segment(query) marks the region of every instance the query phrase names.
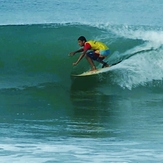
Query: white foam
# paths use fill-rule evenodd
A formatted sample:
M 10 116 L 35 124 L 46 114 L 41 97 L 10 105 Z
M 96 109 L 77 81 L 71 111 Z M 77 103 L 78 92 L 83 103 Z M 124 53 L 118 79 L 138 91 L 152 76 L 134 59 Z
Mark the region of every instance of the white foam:
M 153 161 L 157 158 L 158 162 L 163 159 L 163 155 L 160 155 L 161 149 L 158 148 L 156 149 L 149 148 L 151 142 L 139 142 L 139 143 L 132 141 L 133 142 L 125 141 L 121 141 L 117 142 L 106 139 L 96 141 L 95 139 L 75 139 L 71 138 L 71 140 L 64 140 L 55 142 L 43 143 L 34 143 L 28 144 L 24 143 L 18 144 L 0 144 L 1 148 L 1 152 L 3 152 L 3 155 L 1 155 L 1 162 L 14 162 L 12 163 L 23 162 L 34 163 L 53 162 L 57 161 L 64 162 L 90 162 L 94 163 L 103 162 L 127 162 L 133 160 L 142 162 L 140 161 L 148 160 Z M 142 146 L 144 147 L 142 150 Z
M 116 74 L 114 79 L 112 80 L 123 88 L 126 88 L 131 89 L 138 86 L 142 85 L 146 85 L 148 82 L 152 82 L 153 80 L 157 80 L 162 81 L 163 77 L 163 58 L 162 54 L 163 52 L 162 50 L 158 52 L 150 51 L 152 52 L 144 52 L 136 55 L 124 61 L 117 65 L 113 66 L 112 72 Z

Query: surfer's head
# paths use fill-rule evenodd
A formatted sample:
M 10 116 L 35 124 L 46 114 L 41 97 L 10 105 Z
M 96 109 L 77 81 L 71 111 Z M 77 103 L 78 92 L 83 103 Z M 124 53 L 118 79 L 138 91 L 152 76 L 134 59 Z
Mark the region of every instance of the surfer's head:
M 84 46 L 85 42 L 87 41 L 85 37 L 84 36 L 80 36 L 78 39 L 78 43 L 80 46 Z

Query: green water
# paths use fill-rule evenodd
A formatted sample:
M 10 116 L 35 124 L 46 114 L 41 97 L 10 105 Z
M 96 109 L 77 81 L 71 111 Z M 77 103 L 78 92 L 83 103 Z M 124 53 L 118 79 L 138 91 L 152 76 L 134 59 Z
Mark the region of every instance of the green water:
M 69 160 L 73 159 L 73 162 L 81 162 L 85 161 L 92 162 L 98 161 L 124 162 L 128 162 L 128 160 L 136 162 L 137 160 L 145 162 L 159 160 L 163 159 L 162 158 L 161 150 L 162 152 L 162 116 L 163 112 L 161 108 L 162 102 L 162 93 L 154 93 L 146 89 L 138 89 L 132 92 L 123 90 L 115 89 L 114 92 L 109 92 L 105 93 L 102 88 L 84 91 L 78 90 L 66 90 L 61 87 L 56 86 L 52 83 L 44 85 L 37 88 L 33 87 L 21 90 L 12 89 L 8 90 L 1 90 L 0 100 L 1 106 L 1 131 L 1 158 L 6 162 L 10 161 L 15 162 L 19 161 L 24 162 L 26 158 L 30 162 L 72 162 Z
M 162 108 L 163 104 L 162 97 L 162 78 L 163 74 L 162 61 L 162 48 L 161 43 L 157 40 L 153 43 L 156 34 L 161 36 L 161 32 L 155 29 L 155 32 L 149 30 L 150 27 L 131 27 L 128 31 L 122 26 L 106 26 L 102 28 L 92 26 L 76 24 L 42 24 L 40 25 L 30 25 L 0 26 L 1 38 L 0 43 L 1 47 L 0 52 L 1 79 L 0 88 L 0 134 L 1 144 L 0 153 L 2 162 L 41 162 L 45 163 L 56 162 L 155 162 L 161 162 L 162 158 L 162 129 L 163 125 L 162 116 L 163 112 Z M 77 44 L 77 40 L 79 33 L 81 33 L 92 39 L 97 39 L 106 42 L 111 50 L 111 54 L 107 61 L 111 64 L 117 64 L 110 68 L 109 72 L 95 76 L 80 78 L 72 77 L 71 74 L 80 73 L 89 69 L 90 67 L 84 58 L 76 68 L 71 65 L 79 56 L 68 57 L 68 53 L 79 48 Z M 148 38 L 149 33 L 155 36 Z M 144 37 L 140 36 L 144 30 Z M 97 68 L 102 66 L 96 63 Z M 69 34 L 73 32 L 73 36 Z

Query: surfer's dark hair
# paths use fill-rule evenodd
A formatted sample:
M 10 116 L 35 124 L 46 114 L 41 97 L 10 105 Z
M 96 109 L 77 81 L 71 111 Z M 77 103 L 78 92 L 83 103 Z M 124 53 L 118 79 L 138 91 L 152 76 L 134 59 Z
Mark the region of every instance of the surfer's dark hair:
M 83 41 L 87 42 L 85 41 L 87 41 L 85 37 L 84 36 L 80 36 L 78 39 L 78 40 Z

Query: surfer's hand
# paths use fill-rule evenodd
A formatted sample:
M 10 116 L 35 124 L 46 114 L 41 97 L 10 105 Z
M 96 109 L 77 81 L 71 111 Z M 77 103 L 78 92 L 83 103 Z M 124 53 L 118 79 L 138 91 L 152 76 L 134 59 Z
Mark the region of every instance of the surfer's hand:
M 77 62 L 73 63 L 73 66 L 76 66 L 77 64 Z
M 69 56 L 71 56 L 75 55 L 75 52 L 71 52 L 70 54 L 69 52 Z

